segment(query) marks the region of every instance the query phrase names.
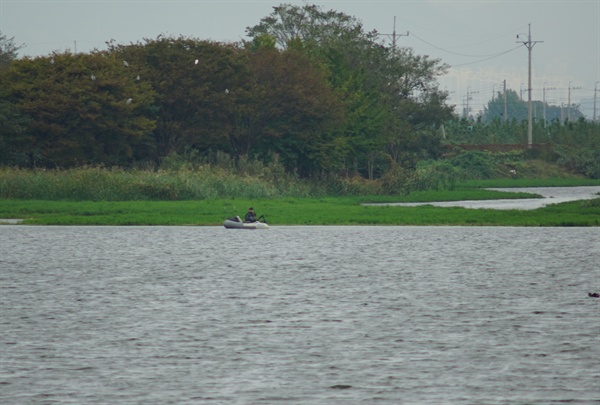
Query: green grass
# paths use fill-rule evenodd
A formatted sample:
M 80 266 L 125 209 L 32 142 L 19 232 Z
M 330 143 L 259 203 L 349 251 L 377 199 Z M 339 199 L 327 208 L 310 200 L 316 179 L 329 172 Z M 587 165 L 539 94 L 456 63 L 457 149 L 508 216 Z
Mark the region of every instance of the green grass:
M 328 184 L 313 184 L 279 174 L 275 169 L 258 166 L 250 176 L 219 168 L 201 167 L 191 171 L 127 171 L 119 169 L 87 168 L 59 171 L 0 169 L 0 218 L 20 218 L 26 224 L 49 225 L 220 225 L 227 216 L 244 215 L 248 206 L 256 207 L 259 214 L 265 214 L 269 222 L 276 225 L 484 225 L 507 226 L 599 226 L 600 214 L 598 200 L 562 204 L 531 211 L 480 210 L 426 206 L 416 207 L 364 207 L 361 203 L 458 201 L 509 198 L 530 198 L 536 195 L 519 192 L 507 193 L 482 189 L 484 187 L 515 187 L 600 185 L 600 180 L 583 179 L 579 177 L 565 178 L 475 180 L 456 183 L 451 189 L 414 191 L 406 195 L 385 195 L 368 192 L 381 190 L 377 182 L 354 178 L 336 180 Z
M 264 214 L 271 225 L 461 225 L 494 226 L 600 226 L 600 198 L 594 200 L 570 202 L 527 211 L 511 210 L 469 209 L 456 207 L 448 208 L 425 206 L 414 207 L 362 206 L 363 197 L 316 198 L 293 198 L 253 200 L 210 200 L 173 202 L 169 201 L 101 202 L 71 202 L 28 200 L 0 200 L 0 218 L 24 218 L 25 224 L 40 225 L 221 225 L 227 216 L 244 214 L 248 206 L 255 206 L 259 215 Z M 387 198 L 372 197 L 370 201 L 386 202 Z
M 542 198 L 539 195 L 526 192 L 507 192 L 474 188 L 457 188 L 453 190 L 434 190 L 414 191 L 408 195 L 400 196 L 385 196 L 363 197 L 363 202 L 429 202 L 450 201 L 473 200 L 508 199 L 535 198 Z

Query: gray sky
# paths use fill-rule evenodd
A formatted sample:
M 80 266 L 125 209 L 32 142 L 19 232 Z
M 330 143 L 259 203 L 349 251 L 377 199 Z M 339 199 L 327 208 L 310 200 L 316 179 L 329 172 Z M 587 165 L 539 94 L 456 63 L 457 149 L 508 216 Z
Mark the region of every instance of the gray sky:
M 409 46 L 418 54 L 438 58 L 452 66 L 448 74 L 440 79 L 440 87 L 449 91 L 457 112 L 468 106 L 475 115 L 496 91 L 501 91 L 505 79 L 508 87 L 526 97 L 528 53 L 527 48 L 517 41 L 526 41 L 529 23 L 533 41 L 543 41 L 533 46 L 533 99 L 542 100 L 545 92 L 547 102 L 556 106 L 569 102 L 580 104 L 582 111 L 591 117 L 594 109 L 594 90 L 600 87 L 600 19 L 600 0 L 479 0 L 475 1 L 463 0 L 309 1 L 207 0 L 0 0 L 0 31 L 18 44 L 25 44 L 19 55 L 39 56 L 66 50 L 84 52 L 94 49 L 105 49 L 107 41 L 113 40 L 121 44 L 141 41 L 145 38 L 155 38 L 160 34 L 181 35 L 226 42 L 244 40 L 246 27 L 258 24 L 261 18 L 271 14 L 272 7 L 283 3 L 320 5 L 326 10 L 332 9 L 359 18 L 367 31 L 374 29 L 383 34 L 392 34 L 396 18 L 397 46 Z M 382 36 L 382 41 L 391 41 L 390 37 Z

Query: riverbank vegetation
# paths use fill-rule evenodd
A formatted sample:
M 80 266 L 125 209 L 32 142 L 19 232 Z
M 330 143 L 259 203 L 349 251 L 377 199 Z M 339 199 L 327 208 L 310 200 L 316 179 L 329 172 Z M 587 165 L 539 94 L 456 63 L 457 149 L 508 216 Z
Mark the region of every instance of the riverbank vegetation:
M 424 166 L 397 182 L 382 179 L 372 180 L 342 177 L 316 182 L 291 176 L 275 165 L 265 165 L 258 161 L 249 161 L 244 165 L 201 162 L 186 162 L 156 171 L 97 168 L 88 167 L 63 170 L 0 169 L 0 218 L 22 218 L 25 224 L 68 225 L 220 225 L 227 216 L 242 215 L 248 206 L 255 206 L 269 221 L 278 225 L 492 225 L 515 226 L 600 226 L 600 199 L 555 205 L 531 211 L 472 210 L 463 208 L 363 206 L 362 203 L 417 202 L 537 197 L 531 194 L 518 192 L 518 187 L 600 185 L 600 181 L 573 175 L 563 169 L 540 161 L 522 162 L 517 173 L 501 178 L 481 178 L 481 160 L 473 158 L 473 153 L 479 156 L 482 152 L 468 152 L 466 161 L 475 162 L 478 169 L 472 172 L 461 159 L 453 159 Z M 494 155 L 490 169 L 494 173 L 505 168 L 505 162 Z M 507 193 L 484 189 L 488 187 L 515 187 L 515 192 Z M 545 178 L 537 172 L 541 169 L 558 177 Z M 438 172 L 434 169 L 438 164 L 446 168 Z M 528 172 L 534 177 L 526 178 Z
M 507 116 L 500 116 L 497 96 L 480 117 L 459 116 L 447 102 L 449 94 L 439 88 L 438 78 L 447 71 L 448 65 L 406 48 L 391 47 L 381 42 L 378 32 L 365 32 L 360 19 L 313 5 L 282 4 L 256 25 L 247 29 L 249 41 L 223 43 L 187 37 L 161 36 L 126 45 L 109 42 L 106 50 L 87 53 L 54 52 L 48 56 L 17 58 L 18 47 L 0 32 L 0 218 L 27 218 L 26 223 L 67 224 L 217 224 L 226 215 L 240 214 L 251 203 L 273 213 L 279 224 L 596 224 L 597 204 L 585 202 L 523 213 L 491 213 L 439 208 L 365 208 L 359 202 L 419 201 L 500 198 L 501 194 L 480 188 L 495 186 L 587 185 L 600 183 L 600 123 L 586 120 L 575 105 L 569 106 L 569 118 L 563 121 L 548 108 L 549 119 L 533 122 L 533 144 L 529 144 L 523 102 L 511 89 L 505 95 Z M 512 193 L 511 199 L 530 196 Z
M 27 224 L 68 225 L 219 225 L 227 216 L 242 215 L 251 204 L 277 225 L 452 225 L 600 226 L 600 199 L 563 204 L 530 211 L 467 210 L 462 208 L 416 207 L 365 207 L 360 204 L 370 202 L 423 202 L 536 197 L 530 194 L 517 192 L 519 187 L 600 185 L 600 180 L 587 178 L 541 160 L 527 160 L 524 152 L 496 153 L 469 151 L 444 160 L 422 162 L 414 171 L 398 171 L 397 177 L 388 176 L 373 180 L 356 177 L 333 177 L 316 181 L 292 176 L 274 162 L 267 165 L 258 160 L 235 160 L 225 155 L 214 161 L 173 156 L 163 162 L 164 166 L 157 170 L 85 167 L 60 170 L 0 168 L 0 218 L 21 218 Z M 484 189 L 491 187 L 514 187 L 516 192 L 507 193 Z
M 292 225 L 420 225 L 513 226 L 600 226 L 600 199 L 570 202 L 527 211 L 512 210 L 470 209 L 457 207 L 445 208 L 430 206 L 407 207 L 387 206 L 362 206 L 362 197 L 339 197 L 333 198 L 234 199 L 219 199 L 195 201 L 96 201 L 1 200 L 0 205 L 0 218 L 22 218 L 25 224 L 38 225 L 221 225 L 226 217 L 244 213 L 249 205 L 254 205 L 260 214 L 264 214 L 268 222 L 277 226 Z M 388 197 L 371 197 L 368 202 L 390 202 Z
M 476 189 L 493 185 L 507 187 L 578 185 L 589 185 L 600 184 L 600 180 L 575 175 L 561 167 L 539 160 L 526 160 L 526 152 L 492 153 L 471 151 L 444 160 L 420 162 L 412 172 L 399 167 L 378 179 L 369 180 L 359 176 L 328 176 L 318 180 L 304 179 L 287 173 L 282 165 L 275 160 L 268 164 L 258 160 L 241 159 L 236 161 L 227 155 L 221 154 L 211 161 L 201 158 L 174 156 L 164 160 L 161 169 L 154 170 L 90 167 L 83 167 L 61 170 L 0 168 L 0 199 L 91 201 L 128 201 L 151 200 L 173 201 L 220 199 L 313 198 L 351 196 L 390 196 L 396 200 L 419 193 L 445 191 L 440 198 L 447 199 L 446 194 L 463 195 L 459 199 L 468 198 L 464 195 L 467 190 L 471 200 L 478 193 L 484 198 L 494 198 L 489 192 Z

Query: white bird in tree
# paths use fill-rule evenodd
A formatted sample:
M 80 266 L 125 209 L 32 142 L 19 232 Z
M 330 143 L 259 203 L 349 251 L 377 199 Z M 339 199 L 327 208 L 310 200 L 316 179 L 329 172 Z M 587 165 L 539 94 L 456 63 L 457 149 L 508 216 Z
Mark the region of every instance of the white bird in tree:
M 126 101 L 126 105 L 127 105 L 131 104 L 133 100 L 131 99 L 133 98 L 128 98 Z
M 196 65 L 200 62 L 199 61 L 197 58 L 195 61 L 195 65 Z
M 126 67 L 129 67 L 129 63 L 127 61 L 123 61 L 123 65 Z
M 93 82 L 94 80 L 95 82 L 96 78 L 94 74 L 90 74 L 92 75 L 90 77 Z

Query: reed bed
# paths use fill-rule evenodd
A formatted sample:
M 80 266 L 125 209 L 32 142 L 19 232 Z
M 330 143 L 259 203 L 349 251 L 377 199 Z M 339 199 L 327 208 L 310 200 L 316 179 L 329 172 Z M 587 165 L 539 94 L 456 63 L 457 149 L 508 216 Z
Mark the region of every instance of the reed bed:
M 287 173 L 278 171 L 274 172 L 269 168 L 259 171 L 250 171 L 219 167 L 208 166 L 200 167 L 153 170 L 126 170 L 118 168 L 109 168 L 87 167 L 64 170 L 50 170 L 36 169 L 32 170 L 5 168 L 0 169 L 0 199 L 87 201 L 137 201 L 141 200 L 166 201 L 200 200 L 226 198 L 266 199 L 280 197 L 309 198 L 327 196 L 356 196 L 394 194 L 404 194 L 409 190 L 406 186 L 409 180 L 416 184 L 412 178 L 405 180 L 393 190 L 383 181 L 371 181 L 358 177 L 329 177 L 314 181 L 299 179 Z
M 273 181 L 269 179 L 244 175 L 237 175 L 222 169 L 168 170 L 130 170 L 87 167 L 67 170 L 32 170 L 4 169 L 0 170 L 0 198 L 11 199 L 88 201 L 121 201 L 154 200 L 174 201 L 187 200 L 200 200 L 243 196 L 249 198 L 269 198 L 282 195 L 310 195 L 311 191 L 310 187 L 298 181 Z
M 268 164 L 244 159 L 236 162 L 224 155 L 216 159 L 214 163 L 195 163 L 167 160 L 161 169 L 151 170 L 96 167 L 84 167 L 61 170 L 0 168 L 0 199 L 63 201 L 169 201 L 231 199 L 307 198 L 357 196 L 387 196 L 402 197 L 430 191 L 453 191 L 486 187 L 506 187 L 592 185 L 600 184 L 600 180 L 583 178 L 548 169 L 538 163 L 532 164 L 534 177 L 525 177 L 520 169 L 517 175 L 510 175 L 504 163 L 500 164 L 506 173 L 501 173 L 493 179 L 476 178 L 474 169 L 467 170 L 445 162 L 426 162 L 412 172 L 398 167 L 391 170 L 377 180 L 368 180 L 358 176 L 351 177 L 327 176 L 315 181 L 300 179 L 286 172 L 278 162 Z M 556 176 L 550 178 L 538 175 L 541 169 Z M 480 161 L 470 159 L 477 163 L 475 167 L 480 167 Z
M 87 201 L 175 201 L 229 198 L 266 199 L 290 197 L 295 198 L 313 198 L 331 196 L 404 196 L 428 190 L 454 190 L 460 188 L 490 186 L 491 182 L 497 186 L 522 186 L 543 185 L 544 181 L 553 181 L 555 185 L 577 182 L 581 184 L 597 184 L 600 180 L 583 179 L 555 165 L 540 161 L 524 159 L 523 153 L 492 154 L 479 152 L 468 152 L 447 160 L 420 162 L 415 170 L 407 170 L 398 166 L 393 167 L 377 180 L 368 180 L 358 176 L 338 176 L 329 174 L 313 181 L 299 178 L 287 172 L 276 156 L 272 156 L 269 163 L 245 157 L 236 160 L 224 153 L 218 153 L 212 158 L 201 157 L 192 152 L 182 155 L 174 154 L 165 158 L 157 169 L 131 169 L 96 167 L 82 167 L 63 170 L 0 168 L 0 199 Z

